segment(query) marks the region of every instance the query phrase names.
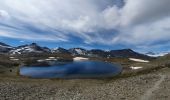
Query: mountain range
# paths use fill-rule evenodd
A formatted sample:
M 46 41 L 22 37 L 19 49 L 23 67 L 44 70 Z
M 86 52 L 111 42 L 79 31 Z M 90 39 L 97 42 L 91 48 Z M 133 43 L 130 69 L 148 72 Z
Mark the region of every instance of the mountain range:
M 98 49 L 87 50 L 82 48 L 75 48 L 65 49 L 60 47 L 58 48 L 50 49 L 46 47 L 42 47 L 35 43 L 34 43 L 27 45 L 23 45 L 16 47 L 11 46 L 7 44 L 0 42 L 0 53 L 4 53 L 14 55 L 18 54 L 18 55 L 22 54 L 37 53 L 47 53 L 64 54 L 69 54 L 73 56 L 80 56 L 97 57 L 103 57 L 108 58 L 117 57 L 132 58 L 149 59 L 154 58 L 149 56 L 148 55 L 139 53 L 134 51 L 130 49 L 113 50 L 107 51 L 102 50 Z

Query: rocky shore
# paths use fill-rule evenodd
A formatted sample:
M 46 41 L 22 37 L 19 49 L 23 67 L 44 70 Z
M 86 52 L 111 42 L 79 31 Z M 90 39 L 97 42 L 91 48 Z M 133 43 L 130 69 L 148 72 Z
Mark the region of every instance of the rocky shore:
M 101 80 L 93 79 L 80 80 L 82 79 L 76 80 L 62 80 L 36 79 L 32 79 L 17 77 L 7 77 L 1 76 L 0 79 L 0 100 L 169 100 L 170 98 L 170 80 L 170 70 L 169 68 L 165 68 L 155 72 L 131 77 L 114 79 L 107 79 Z

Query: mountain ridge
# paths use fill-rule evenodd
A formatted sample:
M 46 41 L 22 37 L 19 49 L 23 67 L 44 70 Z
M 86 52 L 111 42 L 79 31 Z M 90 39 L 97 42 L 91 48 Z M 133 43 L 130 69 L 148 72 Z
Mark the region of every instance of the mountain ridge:
M 57 48 L 53 49 L 49 49 L 48 47 L 42 47 L 35 43 L 23 45 L 21 45 L 17 47 L 13 47 L 1 42 L 0 41 L 0 53 L 6 53 L 15 55 L 16 54 L 21 54 L 38 53 L 51 53 L 68 54 L 74 56 L 79 56 L 96 57 L 103 57 L 107 58 L 114 57 L 135 58 L 150 59 L 154 57 L 150 57 L 144 54 L 139 53 L 134 51 L 131 49 L 127 49 L 113 50 L 107 51 L 99 49 L 95 49 L 87 50 L 83 48 L 73 48 L 67 49 L 60 47 L 56 49 Z M 3 46 L 1 46 L 2 43 Z

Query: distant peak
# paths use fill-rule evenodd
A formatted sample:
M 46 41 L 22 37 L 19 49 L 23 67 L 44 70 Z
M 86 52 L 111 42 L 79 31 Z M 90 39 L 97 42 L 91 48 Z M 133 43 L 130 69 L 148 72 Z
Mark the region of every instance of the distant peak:
M 36 46 L 38 44 L 35 43 L 33 43 L 29 45 L 33 45 Z
M 8 45 L 2 42 L 0 42 L 0 45 L 5 46 L 11 46 L 9 45 Z
M 121 49 L 124 50 L 129 51 L 133 51 L 133 50 L 129 48 L 127 49 Z
M 121 49 L 117 50 L 110 50 L 113 51 L 126 51 L 135 52 L 131 49 Z

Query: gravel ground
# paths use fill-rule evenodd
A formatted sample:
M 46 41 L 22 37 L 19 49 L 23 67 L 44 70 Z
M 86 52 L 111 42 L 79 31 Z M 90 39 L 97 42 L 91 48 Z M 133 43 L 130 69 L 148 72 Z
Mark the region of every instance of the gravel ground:
M 163 69 L 158 72 L 142 75 L 131 77 L 118 79 L 110 80 L 96 80 L 92 79 L 78 80 L 49 80 L 45 79 L 39 80 L 41 79 L 35 79 L 17 78 L 1 77 L 0 80 L 0 100 L 170 100 L 170 75 L 170 69 Z

